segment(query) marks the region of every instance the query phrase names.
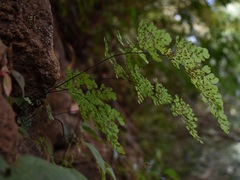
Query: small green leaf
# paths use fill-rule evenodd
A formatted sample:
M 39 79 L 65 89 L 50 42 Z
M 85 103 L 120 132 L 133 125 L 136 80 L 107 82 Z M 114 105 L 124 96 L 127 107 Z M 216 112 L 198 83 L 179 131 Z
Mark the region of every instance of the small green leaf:
M 211 72 L 211 68 L 207 65 L 205 65 L 202 69 L 205 73 L 209 74 Z
M 219 79 L 215 77 L 215 78 L 210 80 L 212 84 L 217 84 L 219 81 Z
M 119 31 L 117 31 L 117 38 L 119 42 L 122 46 L 124 46 L 123 39 Z
M 216 77 L 215 76 L 213 73 L 211 73 L 206 76 L 209 80 L 210 80 Z
M 208 59 L 210 56 L 208 50 L 205 48 L 203 48 L 202 54 L 205 59 Z
M 225 133 L 229 134 L 230 128 L 229 130 L 229 125 L 227 125 L 221 124 L 220 126 Z
M 110 56 L 108 43 L 105 37 L 104 38 L 105 48 L 105 52 L 104 53 L 105 57 L 106 57 Z
M 227 119 L 227 117 L 223 112 L 219 114 L 222 119 Z
M 149 62 L 147 59 L 145 54 L 140 52 L 139 55 L 145 62 L 147 65 Z

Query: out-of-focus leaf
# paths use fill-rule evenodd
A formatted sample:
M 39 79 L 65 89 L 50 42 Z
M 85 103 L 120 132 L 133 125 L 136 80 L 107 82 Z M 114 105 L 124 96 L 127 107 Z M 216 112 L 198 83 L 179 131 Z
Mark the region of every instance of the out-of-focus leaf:
M 105 161 L 103 160 L 100 154 L 96 148 L 91 144 L 85 142 L 83 143 L 87 146 L 94 156 L 100 169 L 101 173 L 105 175 L 106 173 Z
M 107 174 L 108 174 L 114 179 L 112 180 L 116 180 L 116 177 L 111 166 L 107 163 L 105 161 L 105 165 Z
M 180 179 L 177 173 L 174 169 L 169 168 L 164 170 L 164 174 L 165 174 L 171 178 L 171 179 L 175 180 L 179 180 Z
M 37 158 L 33 156 L 23 156 L 15 162 L 15 163 L 11 168 L 11 175 L 5 178 L 6 180 L 33 180 L 31 179 L 38 180 L 67 180 L 87 180 L 87 178 L 79 172 L 77 170 L 73 169 L 64 168 L 60 166 L 55 165 L 48 162 L 39 158 Z M 0 176 L 0 180 L 4 178 Z
M 12 90 L 12 84 L 11 77 L 6 73 L 3 78 L 3 88 L 5 93 L 7 97 L 9 97 Z
M 111 166 L 105 162 L 100 154 L 96 148 L 91 144 L 84 142 L 84 143 L 90 150 L 94 156 L 96 160 L 100 170 L 101 175 L 101 179 L 105 179 L 106 175 L 107 174 L 108 174 L 115 180 L 116 180 L 116 177 Z
M 17 71 L 13 70 L 11 71 L 12 75 L 18 83 L 22 91 L 22 95 L 24 98 L 25 94 L 24 88 L 25 86 L 25 82 L 24 77 Z

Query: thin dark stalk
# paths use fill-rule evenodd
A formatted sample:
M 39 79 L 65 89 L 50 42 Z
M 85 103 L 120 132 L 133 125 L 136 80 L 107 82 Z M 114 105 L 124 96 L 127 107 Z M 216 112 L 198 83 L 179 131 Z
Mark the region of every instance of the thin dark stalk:
M 115 54 L 107 58 L 106 58 L 103 60 L 84 70 L 84 71 L 79 72 L 79 73 L 63 82 L 54 87 L 45 93 L 48 93 L 59 87 L 75 78 L 79 76 L 85 72 L 86 72 L 92 69 L 105 62 L 115 57 L 116 57 L 129 54 L 134 52 L 130 51 L 129 52 L 123 53 Z

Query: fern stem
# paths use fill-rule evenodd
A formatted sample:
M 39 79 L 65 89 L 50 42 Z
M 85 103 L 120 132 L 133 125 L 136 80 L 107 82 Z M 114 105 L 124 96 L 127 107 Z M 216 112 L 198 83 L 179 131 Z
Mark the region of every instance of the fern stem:
M 73 79 L 74 79 L 79 76 L 83 73 L 84 73 L 92 69 L 105 62 L 115 57 L 121 56 L 133 53 L 134 52 L 130 51 L 128 52 L 116 54 L 113 55 L 107 58 L 106 58 L 99 62 L 88 68 L 83 71 L 80 72 L 74 76 L 61 83 L 56 86 L 55 86 L 51 89 L 46 92 L 46 94 L 50 93 L 51 92 L 55 89 L 62 86 L 64 84 L 72 80 Z

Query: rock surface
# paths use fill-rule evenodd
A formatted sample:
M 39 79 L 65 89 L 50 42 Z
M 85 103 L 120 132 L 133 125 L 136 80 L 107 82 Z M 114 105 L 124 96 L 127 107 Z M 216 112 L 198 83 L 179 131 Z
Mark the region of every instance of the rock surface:
M 0 118 L 0 154 L 2 154 L 8 163 L 12 163 L 15 159 L 17 154 L 18 138 L 18 127 L 16 123 L 15 122 L 15 114 L 12 109 L 11 107 L 4 97 L 3 97 L 1 91 L 0 93 Z
M 60 75 L 60 70 L 59 63 L 54 55 L 53 46 L 53 20 L 51 11 L 51 7 L 48 0 L 34 0 L 10 1 L 0 0 L 0 37 L 6 45 L 12 45 L 12 55 L 13 69 L 19 72 L 23 75 L 26 84 L 25 89 L 25 95 L 33 99 L 37 99 L 45 97 L 46 93 L 56 82 Z M 15 96 L 21 95 L 21 89 L 15 87 L 12 94 Z

